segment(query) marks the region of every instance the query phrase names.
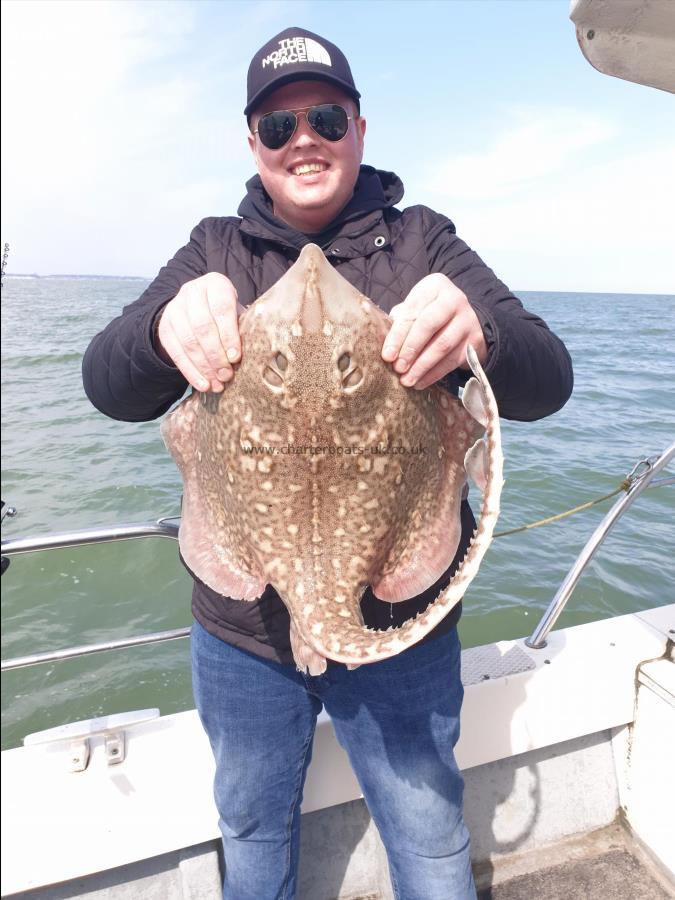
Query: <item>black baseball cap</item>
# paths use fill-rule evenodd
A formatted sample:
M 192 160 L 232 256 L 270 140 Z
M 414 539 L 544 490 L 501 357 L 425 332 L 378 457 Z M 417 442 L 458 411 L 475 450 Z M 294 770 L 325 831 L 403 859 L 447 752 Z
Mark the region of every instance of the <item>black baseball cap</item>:
M 348 61 L 337 46 L 312 32 L 295 26 L 281 32 L 266 43 L 254 56 L 249 66 L 247 80 L 247 103 L 243 114 L 248 118 L 256 106 L 268 95 L 282 85 L 295 81 L 316 79 L 334 84 L 339 87 L 359 105 L 360 94 L 356 89 Z

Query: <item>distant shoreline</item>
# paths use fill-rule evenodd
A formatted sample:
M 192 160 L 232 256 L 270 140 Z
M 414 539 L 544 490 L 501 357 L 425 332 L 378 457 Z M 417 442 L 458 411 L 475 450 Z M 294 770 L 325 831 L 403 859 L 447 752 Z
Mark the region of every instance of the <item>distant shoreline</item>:
M 118 280 L 141 281 L 147 281 L 151 280 L 151 276 L 137 276 L 78 274 L 67 273 L 63 274 L 52 274 L 42 275 L 35 273 L 10 273 L 6 272 L 3 278 L 10 279 L 58 279 L 81 280 Z
M 153 276 L 147 276 L 74 274 L 56 274 L 40 275 L 36 273 L 5 273 L 4 279 L 29 280 L 33 279 L 38 280 L 116 281 L 143 282 L 152 282 Z M 665 293 L 658 293 L 602 291 L 584 291 L 533 289 L 514 290 L 515 296 L 536 300 L 532 295 L 556 295 L 565 296 L 583 294 L 590 296 L 608 296 L 623 297 L 630 296 L 659 297 L 670 300 L 675 298 L 675 294 Z

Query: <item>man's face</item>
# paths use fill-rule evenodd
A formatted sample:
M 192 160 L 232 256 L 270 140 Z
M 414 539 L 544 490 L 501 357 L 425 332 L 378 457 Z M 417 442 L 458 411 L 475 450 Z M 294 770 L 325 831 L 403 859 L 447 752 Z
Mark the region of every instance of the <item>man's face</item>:
M 323 103 L 336 103 L 344 107 L 351 118 L 346 136 L 337 143 L 320 138 L 309 125 L 304 114 L 299 114 L 297 128 L 288 143 L 278 150 L 270 150 L 263 145 L 256 134 L 251 133 L 248 138 L 263 185 L 273 202 L 275 215 L 296 229 L 309 233 L 317 232 L 327 227 L 352 197 L 362 158 L 366 124 L 363 118 L 356 118 L 356 105 L 339 88 L 319 81 L 302 81 L 280 87 L 265 99 L 251 116 L 251 128 L 255 131 L 260 116 L 271 111 L 285 109 L 295 110 Z M 320 170 L 300 175 L 298 168 L 308 164 L 320 165 Z

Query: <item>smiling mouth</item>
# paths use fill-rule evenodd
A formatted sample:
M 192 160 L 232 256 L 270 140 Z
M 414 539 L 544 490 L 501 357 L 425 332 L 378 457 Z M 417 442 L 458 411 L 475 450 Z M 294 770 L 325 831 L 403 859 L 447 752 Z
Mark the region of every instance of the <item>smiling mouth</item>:
M 318 174 L 328 169 L 328 165 L 321 163 L 309 163 L 295 166 L 291 170 L 291 174 L 298 176 Z

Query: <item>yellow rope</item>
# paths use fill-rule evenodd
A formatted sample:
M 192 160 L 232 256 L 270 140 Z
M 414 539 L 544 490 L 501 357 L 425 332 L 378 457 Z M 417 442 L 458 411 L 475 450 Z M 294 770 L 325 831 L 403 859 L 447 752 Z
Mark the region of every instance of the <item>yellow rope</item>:
M 492 536 L 496 538 L 528 530 L 560 520 L 578 512 L 582 511 L 602 502 L 614 496 L 622 491 L 627 491 L 631 485 L 630 479 L 624 479 L 620 485 L 614 490 L 607 494 L 563 512 L 547 518 L 530 523 L 526 525 L 497 533 Z

